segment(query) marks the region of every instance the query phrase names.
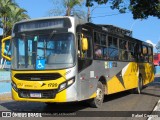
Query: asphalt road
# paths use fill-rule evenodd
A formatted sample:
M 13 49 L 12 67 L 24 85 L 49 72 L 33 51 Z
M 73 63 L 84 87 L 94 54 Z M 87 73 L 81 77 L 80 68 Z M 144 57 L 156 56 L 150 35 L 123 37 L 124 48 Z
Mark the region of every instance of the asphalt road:
M 60 119 L 70 120 L 73 119 L 80 120 L 85 119 L 89 120 L 94 119 L 116 120 L 114 119 L 121 120 L 147 120 L 147 117 L 141 117 L 141 115 L 150 115 L 157 103 L 160 98 L 160 77 L 155 78 L 155 82 L 149 85 L 145 88 L 143 89 L 142 94 L 132 94 L 128 91 L 106 96 L 105 97 L 103 105 L 101 108 L 92 108 L 85 102 L 87 101 L 80 102 L 60 104 L 56 104 L 48 106 L 44 103 L 28 102 L 17 102 L 10 100 L 8 101 L 4 100 L 0 101 L 0 111 L 13 111 L 17 113 L 28 112 L 37 113 L 39 112 L 45 113 L 49 112 L 57 114 L 52 114 L 52 116 L 44 118 L 38 118 L 40 120 L 46 119 L 47 120 L 51 120 L 59 118 Z M 70 111 L 68 116 L 68 114 L 67 113 L 58 115 L 59 111 Z M 159 112 L 155 114 L 160 117 L 160 112 Z M 17 120 L 17 117 L 13 119 Z M 36 120 L 37 118 L 32 118 Z

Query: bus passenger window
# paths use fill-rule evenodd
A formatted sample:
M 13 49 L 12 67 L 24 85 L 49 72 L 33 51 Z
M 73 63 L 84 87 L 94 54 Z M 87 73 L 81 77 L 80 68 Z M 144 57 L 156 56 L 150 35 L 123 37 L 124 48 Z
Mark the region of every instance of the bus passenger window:
M 106 45 L 106 35 L 103 35 L 102 33 L 101 38 L 101 45 Z
M 94 40 L 96 44 L 100 44 L 101 40 L 100 35 L 100 33 L 96 32 L 94 32 Z
M 143 52 L 142 50 L 143 54 L 143 56 L 144 62 L 148 62 L 148 58 L 149 60 L 148 55 L 147 46 L 144 46 L 143 44 L 142 48 Z
M 118 54 L 118 49 L 117 45 L 118 41 L 117 43 L 117 38 L 110 36 L 108 36 L 108 47 L 109 45 L 108 50 L 108 56 L 110 60 L 118 60 L 119 59 L 118 56 L 119 52 Z
M 153 52 L 152 54 L 152 48 L 150 47 L 148 47 L 148 49 L 149 61 L 150 62 L 152 63 L 153 61 L 153 57 L 152 56 Z
M 103 48 L 104 53 L 103 51 L 104 54 L 105 55 L 103 55 L 105 60 L 108 60 L 109 59 L 108 52 L 108 48 L 107 47 Z
M 136 43 L 134 43 L 128 42 L 128 53 L 129 61 L 135 61 L 136 59 L 135 60 L 136 57 L 134 52 L 136 51 L 134 50 L 136 46 Z
M 129 55 L 128 42 L 124 40 L 120 40 L 119 44 L 120 48 L 120 56 L 119 56 L 121 60 L 126 60 L 124 61 L 128 60 L 128 55 L 129 57 L 128 53 Z

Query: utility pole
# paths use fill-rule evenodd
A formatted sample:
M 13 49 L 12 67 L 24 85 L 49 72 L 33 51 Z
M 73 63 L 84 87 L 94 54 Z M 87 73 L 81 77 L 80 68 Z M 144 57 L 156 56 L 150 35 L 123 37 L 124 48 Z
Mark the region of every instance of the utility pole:
M 88 12 L 87 17 L 89 23 L 90 21 L 90 6 L 88 6 Z

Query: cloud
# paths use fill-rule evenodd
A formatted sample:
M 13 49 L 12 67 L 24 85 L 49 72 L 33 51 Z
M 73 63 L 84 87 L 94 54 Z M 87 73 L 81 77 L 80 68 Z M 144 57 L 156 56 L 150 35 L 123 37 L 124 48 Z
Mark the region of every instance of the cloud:
M 146 40 L 146 42 L 152 44 L 155 49 L 156 44 L 155 44 L 150 40 Z

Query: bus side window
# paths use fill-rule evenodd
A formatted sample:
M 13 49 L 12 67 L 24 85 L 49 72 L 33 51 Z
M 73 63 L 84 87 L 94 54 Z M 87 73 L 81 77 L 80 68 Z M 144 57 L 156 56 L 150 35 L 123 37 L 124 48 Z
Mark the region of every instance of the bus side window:
M 103 56 L 104 58 L 103 47 L 106 46 L 106 35 L 103 34 L 99 32 L 95 31 L 94 32 L 94 49 L 93 47 L 94 51 L 94 55 L 95 59 L 104 59 Z
M 135 53 L 135 49 L 136 43 L 134 43 L 128 42 L 128 49 L 129 53 L 128 51 L 129 59 L 131 61 L 135 61 L 136 60 L 135 57 L 136 59 Z
M 118 55 L 119 57 L 118 48 L 118 41 L 117 40 L 119 39 L 111 36 L 108 36 L 108 56 L 110 60 L 118 60 L 119 59 Z
M 120 39 L 119 41 L 120 51 L 120 59 L 122 60 L 126 60 L 124 61 L 128 60 L 129 56 L 128 42 L 124 40 Z
M 142 49 L 142 50 L 144 62 L 148 62 L 149 57 L 148 59 L 148 53 L 147 46 L 144 46 L 143 44 Z
M 128 60 L 129 54 L 128 46 L 128 42 L 126 41 L 124 44 L 124 55 L 123 53 L 124 60 Z
M 150 47 L 148 47 L 148 49 L 149 61 L 151 64 L 153 61 L 153 56 L 152 53 L 153 55 L 152 48 Z
M 143 60 L 142 47 L 141 49 L 142 46 L 138 44 L 137 45 L 137 50 L 138 60 L 139 62 L 143 62 L 145 60 Z

